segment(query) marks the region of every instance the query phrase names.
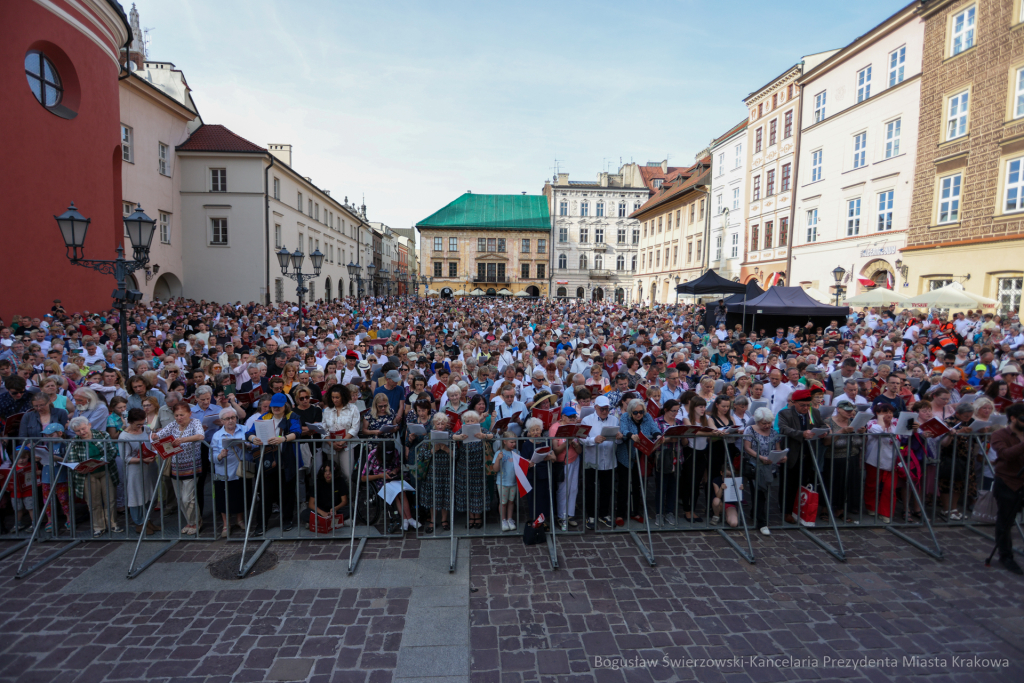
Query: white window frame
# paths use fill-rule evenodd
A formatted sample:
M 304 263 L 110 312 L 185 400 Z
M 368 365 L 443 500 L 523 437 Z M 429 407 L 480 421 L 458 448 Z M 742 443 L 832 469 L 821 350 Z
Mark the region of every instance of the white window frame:
M 977 8 L 978 6 L 974 5 L 960 12 L 953 17 L 951 28 L 950 56 L 955 56 L 971 48 L 974 44 Z
M 568 243 L 568 227 L 559 227 L 559 243 Z
M 580 202 L 580 217 L 589 217 L 589 203 L 586 199 Z
M 589 243 L 589 228 L 581 227 L 579 231 L 580 236 L 579 241 L 582 245 L 583 244 Z
M 947 102 L 945 122 L 946 141 L 951 140 L 965 136 L 968 131 L 969 120 L 970 90 L 964 90 L 950 97 Z
M 596 205 L 596 210 L 595 217 L 604 217 L 605 209 L 605 205 L 603 201 L 598 201 Z
M 733 189 L 732 206 L 732 210 L 738 210 L 740 201 L 740 189 L 741 188 L 737 187 Z
M 280 201 L 280 187 L 281 187 L 279 178 L 275 177 L 273 184 L 273 193 L 274 199 Z
M 449 253 L 458 251 L 458 237 L 448 237 L 448 249 Z
M 870 97 L 871 81 L 872 67 L 870 65 L 857 72 L 857 101 L 858 103 Z
M 227 192 L 226 173 L 226 168 L 211 168 L 209 173 L 210 183 L 210 192 Z
M 161 175 L 170 176 L 169 155 L 169 146 L 161 142 L 158 142 L 158 171 Z
M 823 91 L 815 95 L 814 106 L 814 122 L 817 123 L 825 119 L 826 111 L 827 91 Z
M 730 258 L 734 259 L 738 258 L 739 242 L 739 233 L 733 233 L 732 235 L 730 249 Z
M 888 190 L 878 193 L 876 232 L 883 232 L 892 230 L 894 190 Z
M 885 131 L 885 158 L 887 159 L 899 155 L 901 128 L 901 118 L 887 123 Z
M 160 211 L 158 221 L 160 242 L 163 244 L 170 244 L 171 240 L 170 229 L 171 231 L 170 218 L 170 213 Z
M 807 210 L 807 243 L 817 242 L 818 216 L 818 208 Z
M 121 138 L 122 160 L 129 163 L 134 163 L 133 128 L 121 123 Z
M 210 218 L 210 227 L 209 246 L 229 246 L 228 218 L 224 217 L 217 217 L 215 218 Z M 217 240 L 219 230 L 223 230 L 222 240 Z M 219 227 L 218 222 L 223 221 L 223 225 Z
M 1000 310 L 1004 315 L 1017 312 L 1020 308 L 1022 290 L 1024 283 L 1024 278 L 1018 277 L 1010 277 L 1008 278 L 997 278 L 997 285 L 996 298 L 999 302 Z M 1004 305 L 1003 300 L 1004 295 L 1009 297 L 1009 305 Z
M 627 234 L 626 229 L 627 228 L 621 227 L 617 229 L 617 244 L 622 245 L 626 244 L 626 238 Z
M 714 260 L 719 261 L 721 260 L 723 241 L 723 236 L 719 234 L 716 238 L 715 251 L 715 255 Z
M 1024 211 L 1024 157 L 1007 160 L 1006 171 L 1006 178 L 1004 195 L 1003 200 L 1003 214 L 1016 213 Z M 1011 205 L 1011 192 L 1015 196 Z
M 866 165 L 866 132 L 864 132 L 854 135 L 853 169 L 857 169 Z
M 900 83 L 904 80 L 906 52 L 906 46 L 902 46 L 889 54 L 888 65 L 889 65 L 888 86 L 892 87 Z
M 847 200 L 847 212 L 846 233 L 847 237 L 859 235 L 860 229 L 861 203 L 861 197 Z
M 565 253 L 560 253 L 557 261 L 559 270 L 567 270 L 567 257 Z
M 822 176 L 823 156 L 823 150 L 819 149 L 812 152 L 811 182 L 815 182 L 821 180 Z
M 1024 67 L 1017 69 L 1015 76 L 1014 110 L 1013 117 L 1015 119 L 1024 118 Z M 1024 2 L 1021 7 L 1024 8 Z
M 433 252 L 438 253 L 443 250 L 443 237 L 435 236 L 433 239 Z
M 724 152 L 719 152 L 719 161 L 718 165 L 719 167 L 717 175 L 719 177 L 725 173 L 725 156 Z
M 595 244 L 599 244 L 604 243 L 604 228 L 599 226 L 595 228 Z
M 564 216 L 568 216 L 569 207 L 568 202 L 569 201 L 562 199 L 559 204 L 559 215 Z
M 959 172 L 944 177 L 939 180 L 938 225 L 957 223 L 960 219 L 960 204 L 962 193 L 963 173 Z
M 275 237 L 275 248 L 279 250 L 282 245 L 282 229 L 281 224 L 275 224 L 275 229 L 274 233 Z
M 735 160 L 734 169 L 739 168 L 742 164 L 742 144 L 738 144 L 735 148 Z

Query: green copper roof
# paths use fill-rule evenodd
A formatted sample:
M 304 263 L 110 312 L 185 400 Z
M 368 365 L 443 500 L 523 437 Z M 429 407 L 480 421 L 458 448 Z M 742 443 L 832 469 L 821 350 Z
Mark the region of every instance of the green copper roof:
M 418 228 L 446 228 L 506 230 L 510 229 L 550 231 L 551 227 L 547 196 L 539 195 L 487 195 L 466 193 L 443 208 L 418 223 Z

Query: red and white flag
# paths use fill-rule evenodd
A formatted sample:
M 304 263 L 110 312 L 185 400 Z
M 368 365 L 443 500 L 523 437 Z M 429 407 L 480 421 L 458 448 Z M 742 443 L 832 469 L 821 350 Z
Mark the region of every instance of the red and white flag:
M 887 273 L 886 278 L 886 288 L 890 290 L 894 290 L 894 283 L 895 285 L 894 277 L 892 273 Z
M 514 468 L 517 480 L 517 484 L 520 498 L 525 496 L 533 489 L 527 478 L 526 471 L 530 465 L 530 461 L 524 458 L 520 457 L 514 460 Z

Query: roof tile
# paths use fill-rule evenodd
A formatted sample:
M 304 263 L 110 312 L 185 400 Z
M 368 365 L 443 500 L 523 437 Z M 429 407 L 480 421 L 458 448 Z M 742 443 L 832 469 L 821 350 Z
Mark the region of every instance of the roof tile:
M 204 124 L 197 128 L 187 140 L 175 149 L 182 151 L 264 153 L 268 150 L 237 135 L 222 125 L 216 124 Z

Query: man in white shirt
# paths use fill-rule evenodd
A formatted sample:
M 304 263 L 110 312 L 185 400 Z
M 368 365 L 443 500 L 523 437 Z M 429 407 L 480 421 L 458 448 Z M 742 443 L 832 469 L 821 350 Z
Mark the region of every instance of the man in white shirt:
M 354 351 L 346 351 L 345 361 L 346 365 L 344 369 L 338 371 L 340 383 L 344 385 L 354 384 L 358 386 L 362 383 L 362 375 L 357 366 L 359 359 L 358 354 Z
M 787 382 L 782 382 L 782 373 L 777 369 L 773 369 L 769 375 L 769 385 L 764 386 L 764 399 L 769 401 L 769 406 L 773 413 L 777 415 L 777 413 L 787 407 L 789 397 L 796 389 L 800 388 L 799 384 L 791 381 Z M 799 380 L 799 371 L 791 367 L 790 372 L 795 374 Z
M 613 416 L 607 396 L 599 396 L 594 402 L 595 412 L 582 419 L 581 424 L 590 427 L 590 431 L 584 442 L 584 498 L 586 502 L 586 528 L 593 530 L 599 520 L 603 528 L 610 529 L 613 524 L 610 514 L 613 491 L 613 472 L 617 463 L 615 453 L 616 445 L 622 441 L 622 434 L 618 430 L 618 419 Z M 615 437 L 601 435 L 605 427 L 617 429 Z

